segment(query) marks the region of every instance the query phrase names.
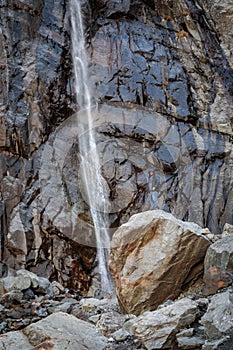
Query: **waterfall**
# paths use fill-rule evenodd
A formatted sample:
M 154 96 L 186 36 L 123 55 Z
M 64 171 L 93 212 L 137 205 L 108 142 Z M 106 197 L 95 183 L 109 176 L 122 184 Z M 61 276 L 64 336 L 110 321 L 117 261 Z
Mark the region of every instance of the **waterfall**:
M 89 204 L 96 237 L 97 255 L 99 272 L 101 277 L 101 290 L 108 293 L 112 293 L 112 284 L 110 275 L 107 264 L 110 251 L 110 241 L 108 229 L 109 225 L 108 220 L 108 191 L 106 183 L 101 173 L 101 167 L 96 142 L 93 119 L 92 112 L 93 108 L 92 103 L 92 97 L 88 73 L 88 58 L 86 50 L 85 33 L 82 17 L 81 4 L 81 0 L 71 0 L 72 45 L 72 55 L 75 79 L 75 86 L 76 100 L 79 107 L 82 112 L 82 120 L 79 120 L 79 127 L 81 131 L 82 137 L 79 137 L 80 169 L 86 200 Z

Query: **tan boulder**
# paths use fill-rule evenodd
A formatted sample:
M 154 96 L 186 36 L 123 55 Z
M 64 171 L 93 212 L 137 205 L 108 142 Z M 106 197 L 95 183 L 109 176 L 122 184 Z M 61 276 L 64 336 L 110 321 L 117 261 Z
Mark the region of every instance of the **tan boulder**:
M 175 299 L 183 289 L 187 287 L 201 275 L 203 271 L 203 262 L 206 251 L 210 244 L 209 240 L 202 234 L 202 228 L 193 223 L 184 222 L 175 218 L 173 215 L 160 210 L 154 210 L 143 212 L 132 216 L 128 223 L 124 224 L 114 233 L 111 244 L 111 253 L 109 266 L 115 282 L 117 296 L 122 309 L 125 313 L 133 313 L 138 315 L 147 310 L 155 310 L 160 304 L 169 299 Z

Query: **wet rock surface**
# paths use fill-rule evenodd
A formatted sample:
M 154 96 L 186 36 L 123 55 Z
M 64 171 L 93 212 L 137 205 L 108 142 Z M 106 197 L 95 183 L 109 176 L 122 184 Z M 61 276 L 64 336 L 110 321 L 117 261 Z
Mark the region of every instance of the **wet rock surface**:
M 91 83 L 98 106 L 94 113 L 98 148 L 100 152 L 102 170 L 109 197 L 109 215 L 112 233 L 134 214 L 152 209 L 161 209 L 171 213 L 179 219 L 193 222 L 210 231 L 211 238 L 215 242 L 225 226 L 222 238 L 229 243 L 226 255 L 223 242 L 216 244 L 206 260 L 205 274 L 206 290 L 197 293 L 191 292 L 189 301 L 180 294 L 178 301 L 167 301 L 155 311 L 163 324 L 164 344 L 152 343 L 146 331 L 139 334 L 137 330 L 148 321 L 147 316 L 122 315 L 118 305 L 110 299 L 80 301 L 81 296 L 88 292 L 93 277 L 96 285 L 89 293 L 92 297 L 98 295 L 98 274 L 95 269 L 95 241 L 89 207 L 80 177 L 81 164 L 77 141 L 80 136 L 77 119 L 83 116 L 74 103 L 74 98 L 70 46 L 70 14 L 69 3 L 63 0 L 17 1 L 8 2 L 4 0 L 0 3 L 0 253 L 0 330 L 0 349 L 64 349 L 53 325 L 59 321 L 65 338 L 74 347 L 95 349 L 93 339 L 87 337 L 77 344 L 73 333 L 66 330 L 68 326 L 81 329 L 85 333 L 95 334 L 98 349 L 115 350 L 151 349 L 156 346 L 178 349 L 231 350 L 233 341 L 232 316 L 232 268 L 231 239 L 233 191 L 232 110 L 232 6 L 230 1 L 205 0 L 201 1 L 140 0 L 132 1 L 100 0 L 82 1 L 86 25 Z M 182 325 L 177 303 L 188 305 L 188 321 Z M 166 327 L 166 322 L 174 320 L 170 334 Z M 169 321 L 163 316 L 170 312 Z M 196 312 L 190 312 L 194 304 Z
M 213 234 L 219 234 L 226 222 L 232 224 L 233 183 L 232 122 L 232 36 L 231 28 L 232 10 L 228 1 L 205 0 L 202 4 L 195 1 L 107 1 L 94 0 L 82 2 L 85 16 L 90 64 L 90 78 L 99 108 L 95 115 L 99 121 L 95 127 L 98 132 L 98 146 L 102 156 L 102 169 L 109 195 L 109 210 L 112 233 L 133 214 L 150 209 L 162 209 L 183 220 L 193 221 L 203 227 L 208 227 Z M 0 7 L 0 163 L 1 275 L 26 267 L 41 276 L 59 281 L 66 287 L 86 294 L 91 283 L 91 276 L 95 263 L 95 243 L 88 203 L 83 192 L 79 174 L 80 162 L 77 145 L 79 135 L 73 98 L 70 34 L 69 4 L 62 0 L 52 2 L 42 0 L 36 3 L 28 1 L 1 2 Z

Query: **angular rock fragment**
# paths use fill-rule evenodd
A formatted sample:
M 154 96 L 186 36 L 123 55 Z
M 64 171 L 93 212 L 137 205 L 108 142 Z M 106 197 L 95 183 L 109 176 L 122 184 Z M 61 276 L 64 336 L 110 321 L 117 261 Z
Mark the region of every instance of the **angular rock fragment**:
M 193 223 L 182 222 L 170 214 L 159 210 L 154 210 L 145 212 L 132 216 L 128 223 L 122 225 L 114 234 L 111 245 L 110 267 L 116 286 L 116 290 L 118 299 L 123 311 L 129 313 L 133 313 L 137 315 L 147 310 L 154 310 L 160 304 L 169 299 L 173 300 L 178 296 L 183 288 L 199 277 L 203 270 L 203 262 L 206 251 L 210 244 L 209 240 L 201 234 L 202 228 Z
M 225 237 L 233 234 L 233 225 L 231 225 L 227 223 L 226 223 L 223 228 L 222 237 L 223 238 Z
M 133 328 L 133 332 L 138 340 L 140 340 L 147 350 L 164 349 L 170 349 L 174 343 L 175 335 L 182 329 L 188 326 L 194 322 L 196 317 L 197 309 L 197 304 L 193 301 L 187 298 L 182 299 L 177 301 L 172 304 L 165 307 L 161 309 L 151 312 L 146 312 L 137 318 L 134 324 Z
M 103 313 L 100 318 L 98 322 L 97 321 L 97 326 L 101 333 L 106 336 L 110 336 L 113 333 L 118 330 L 122 327 L 123 323 L 129 319 L 129 316 L 120 314 L 116 312 L 112 311 L 112 312 Z
M 210 339 L 219 339 L 221 336 L 226 335 L 231 331 L 233 331 L 233 294 L 228 291 L 214 295 L 211 300 L 211 302 L 205 314 L 202 318 L 203 326 L 204 324 L 206 336 Z
M 204 276 L 205 288 L 204 292 L 206 295 L 213 294 L 219 289 L 226 287 L 231 284 L 232 284 L 233 280 L 233 235 L 229 235 L 217 241 L 208 248 L 205 259 L 204 264 Z

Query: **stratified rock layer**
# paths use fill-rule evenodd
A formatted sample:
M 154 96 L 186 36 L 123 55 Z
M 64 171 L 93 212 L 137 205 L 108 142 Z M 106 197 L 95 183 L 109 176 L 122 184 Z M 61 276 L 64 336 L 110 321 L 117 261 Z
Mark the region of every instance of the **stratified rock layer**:
M 111 252 L 109 265 L 115 282 L 118 300 L 124 312 L 137 314 L 141 314 L 143 311 L 156 309 L 156 307 L 166 300 L 176 298 L 185 287 L 192 281 L 198 278 L 203 270 L 203 262 L 205 254 L 210 242 L 201 234 L 202 230 L 198 225 L 191 223 L 186 223 L 176 219 L 171 214 L 158 210 L 154 210 L 134 215 L 127 223 L 122 225 L 114 234 L 111 244 Z

